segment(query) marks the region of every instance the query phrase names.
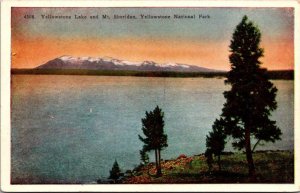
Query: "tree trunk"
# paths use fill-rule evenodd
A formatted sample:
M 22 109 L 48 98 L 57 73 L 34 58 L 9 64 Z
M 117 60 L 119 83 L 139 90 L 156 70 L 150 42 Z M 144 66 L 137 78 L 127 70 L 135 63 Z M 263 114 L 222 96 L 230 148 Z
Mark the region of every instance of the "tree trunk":
M 158 175 L 158 151 L 159 150 L 155 149 L 155 157 L 156 171 L 156 175 Z
M 255 144 L 252 149 L 252 152 L 254 152 L 257 145 L 259 144 L 260 140 L 259 138 L 258 140 Z
M 161 158 L 160 149 L 158 149 L 158 165 L 157 176 L 162 176 L 161 167 Z
M 255 169 L 253 160 L 251 147 L 250 134 L 250 129 L 251 128 L 247 127 L 245 129 L 245 146 L 246 154 L 248 165 L 249 175 L 250 177 L 254 177 L 255 175 Z
M 219 171 L 221 171 L 221 167 L 220 158 L 220 154 L 218 154 L 218 163 Z

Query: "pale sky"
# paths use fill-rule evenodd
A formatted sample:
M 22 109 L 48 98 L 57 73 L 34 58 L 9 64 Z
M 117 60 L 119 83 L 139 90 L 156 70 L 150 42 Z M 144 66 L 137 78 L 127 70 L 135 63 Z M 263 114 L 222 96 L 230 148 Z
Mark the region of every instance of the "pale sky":
M 262 41 L 261 45 L 265 51 L 265 56 L 262 60 L 263 66 L 269 69 L 294 69 L 294 48 L 293 44 L 294 10 L 290 8 L 12 8 L 12 68 L 33 68 L 62 55 L 102 57 L 106 56 L 124 60 L 135 61 L 151 60 L 159 63 L 174 62 L 188 64 L 217 69 L 229 70 L 230 66 L 228 58 L 229 52 L 229 46 L 233 31 L 245 15 L 258 26 L 262 34 Z M 141 19 L 140 14 L 149 15 L 170 15 L 172 19 Z M 50 15 L 71 15 L 72 19 L 42 19 L 42 15 Z M 196 15 L 196 19 L 173 19 L 174 14 Z M 138 19 L 112 19 L 114 14 L 119 15 L 135 15 Z M 74 15 L 86 15 L 88 19 L 74 19 Z M 34 14 L 35 19 L 24 19 L 25 14 Z M 198 14 L 209 15 L 209 19 L 198 19 Z M 104 14 L 109 15 L 111 19 L 101 19 Z M 99 19 L 89 19 L 93 15 L 98 15 Z

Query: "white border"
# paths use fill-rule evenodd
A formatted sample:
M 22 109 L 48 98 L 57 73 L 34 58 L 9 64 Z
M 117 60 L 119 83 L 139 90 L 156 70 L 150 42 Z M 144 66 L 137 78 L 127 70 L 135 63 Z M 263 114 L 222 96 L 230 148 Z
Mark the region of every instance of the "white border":
M 300 147 L 299 115 L 300 111 L 300 104 L 299 100 L 300 88 L 299 79 L 300 75 L 299 70 L 299 44 L 300 40 L 299 5 L 300 3 L 296 1 L 223 1 L 49 1 L 19 1 L 15 0 L 11 1 L 6 1 L 2 0 L 1 5 L 1 123 L 1 190 L 13 192 L 41 192 L 45 191 L 50 192 L 72 192 L 85 191 L 94 192 L 98 191 L 107 192 L 111 191 L 138 192 L 153 192 L 157 191 L 164 192 L 168 191 L 181 192 L 187 191 L 192 192 L 207 192 L 216 191 L 231 192 L 235 191 L 246 192 L 275 192 L 300 191 L 300 168 L 299 164 L 300 154 L 296 151 L 296 147 Z M 160 185 L 156 184 L 146 185 L 10 185 L 10 107 L 10 78 L 11 28 L 10 30 L 11 7 L 294 7 L 295 11 L 295 36 L 294 41 L 295 51 L 295 63 L 294 67 L 295 71 L 295 127 L 294 131 L 295 141 L 294 147 L 295 159 L 295 184 L 214 184 L 210 185 L 208 184 Z

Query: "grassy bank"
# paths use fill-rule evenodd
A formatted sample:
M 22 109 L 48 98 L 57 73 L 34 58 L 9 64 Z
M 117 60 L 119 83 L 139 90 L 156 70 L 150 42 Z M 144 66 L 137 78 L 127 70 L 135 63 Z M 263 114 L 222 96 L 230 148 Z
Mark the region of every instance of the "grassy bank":
M 254 181 L 249 179 L 247 166 L 246 155 L 243 153 L 228 153 L 221 157 L 222 170 L 218 171 L 218 166 L 216 162 L 213 163 L 213 168 L 211 172 L 208 171 L 208 167 L 206 163 L 206 159 L 204 155 L 198 155 L 190 157 L 183 157 L 171 160 L 162 161 L 162 167 L 163 177 L 154 177 L 150 174 L 155 174 L 155 166 L 153 162 L 149 164 L 135 169 L 131 176 L 125 178 L 119 183 L 135 183 L 139 184 L 158 183 L 165 183 L 169 184 L 176 183 L 294 183 L 294 156 L 293 152 L 287 151 L 260 151 L 254 153 L 253 156 L 255 163 L 256 171 L 257 175 Z

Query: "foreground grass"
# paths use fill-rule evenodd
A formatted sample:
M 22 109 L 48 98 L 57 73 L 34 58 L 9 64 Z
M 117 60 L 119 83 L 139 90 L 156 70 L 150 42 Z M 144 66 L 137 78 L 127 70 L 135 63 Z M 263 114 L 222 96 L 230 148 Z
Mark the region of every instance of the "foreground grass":
M 169 160 L 162 161 L 162 167 L 163 177 L 154 177 L 150 174 L 155 174 L 155 166 L 152 162 L 146 166 L 139 167 L 133 172 L 133 176 L 128 177 L 121 181 L 123 183 L 135 183 L 139 184 L 156 183 L 166 183 L 170 184 L 175 183 L 294 183 L 294 154 L 289 151 L 262 151 L 260 152 L 254 152 L 253 157 L 255 162 L 256 172 L 256 179 L 249 179 L 248 174 L 246 155 L 243 153 L 238 153 L 222 155 L 221 160 L 222 170 L 218 171 L 218 166 L 216 162 L 213 163 L 213 168 L 211 172 L 209 172 L 204 155 L 200 155 L 189 157 L 185 157 Z

